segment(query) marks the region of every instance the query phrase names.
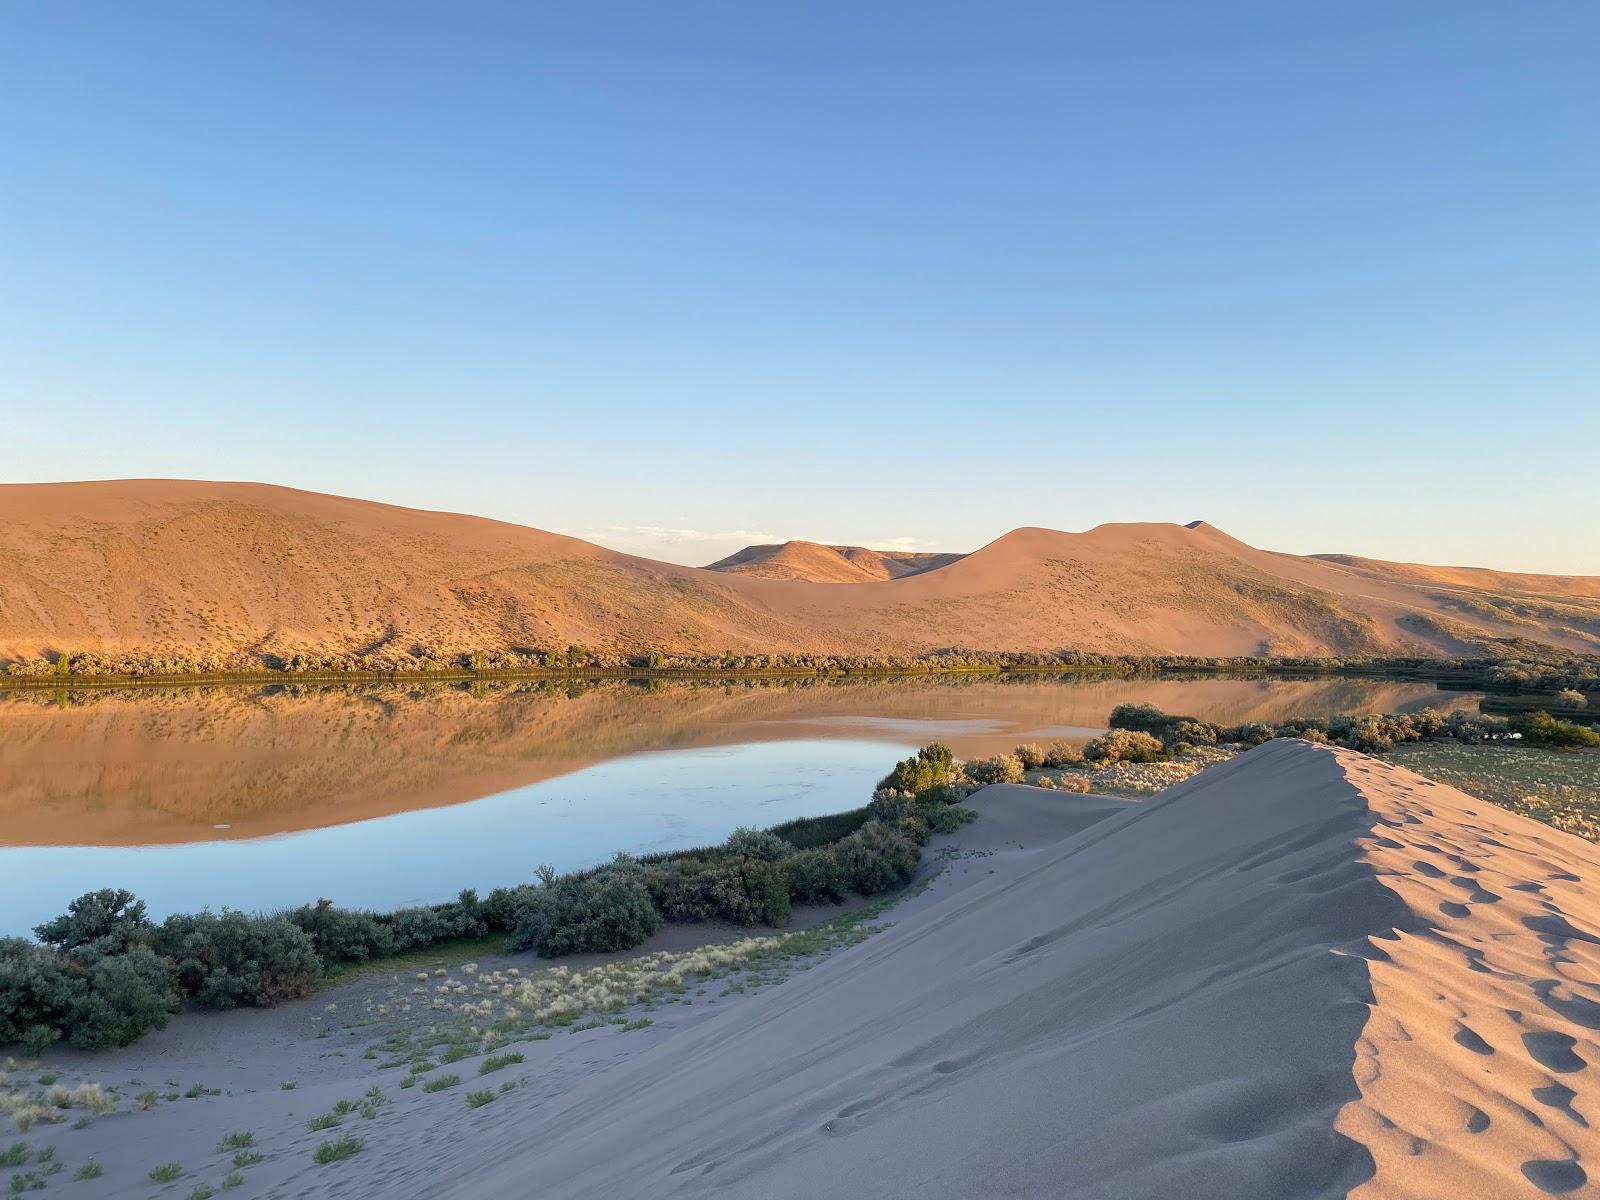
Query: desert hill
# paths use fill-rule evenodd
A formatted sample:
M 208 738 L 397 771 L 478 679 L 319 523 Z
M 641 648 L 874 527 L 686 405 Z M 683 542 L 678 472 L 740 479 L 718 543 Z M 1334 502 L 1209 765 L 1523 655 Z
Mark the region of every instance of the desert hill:
M 669 1032 L 645 1054 L 607 1057 L 607 1067 L 514 1117 L 510 1134 L 466 1148 L 445 1136 L 425 1165 L 398 1165 L 370 1189 L 445 1197 L 498 1194 L 537 1174 L 548 1196 L 1064 1196 L 1116 1200 L 1169 1196 L 1241 1200 L 1592 1195 L 1596 1153 L 1600 908 L 1587 885 L 1600 871 L 1597 847 L 1377 760 L 1304 742 L 1274 741 L 1141 804 L 999 786 L 973 798 L 981 814 L 945 874 L 868 941 L 731 1010 Z
M 1111 524 L 1077 534 L 1025 527 L 936 569 L 849 587 L 660 563 L 530 528 L 465 515 L 415 510 L 258 484 L 133 480 L 0 487 L 0 662 L 62 651 L 196 653 L 266 661 L 300 651 L 406 656 L 583 644 L 596 649 L 763 653 L 912 654 L 952 648 L 1216 655 L 1290 654 L 1467 653 L 1483 638 L 1525 637 L 1573 650 L 1600 647 L 1600 600 L 1576 590 L 1558 603 L 1521 590 L 1461 590 L 1365 566 L 1258 550 L 1203 524 Z
M 958 553 L 937 553 L 881 551 L 855 546 L 837 546 L 793 540 L 779 545 L 752 545 L 710 565 L 705 569 L 777 579 L 796 579 L 814 582 L 858 583 L 900 578 L 945 566 L 965 556 Z

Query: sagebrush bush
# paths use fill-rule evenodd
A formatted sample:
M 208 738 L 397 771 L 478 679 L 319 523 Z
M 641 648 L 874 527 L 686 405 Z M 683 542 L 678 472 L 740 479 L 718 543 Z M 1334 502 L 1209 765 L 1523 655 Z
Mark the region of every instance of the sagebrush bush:
M 307 905 L 286 914 L 287 918 L 308 935 L 318 956 L 324 964 L 347 962 L 360 962 L 394 953 L 396 947 L 392 929 L 372 912 L 336 908 L 328 899 L 321 899 L 314 905 Z
M 1045 765 L 1046 753 L 1044 749 L 1035 743 L 1028 743 L 1017 746 L 1014 751 L 1014 755 L 1022 764 L 1025 769 L 1037 769 Z
M 1045 749 L 1043 763 L 1046 768 L 1059 768 L 1079 764 L 1084 761 L 1084 755 L 1079 747 L 1069 742 L 1058 740 L 1053 742 Z
M 769 831 L 746 827 L 739 827 L 730 835 L 725 844 L 725 850 L 731 856 L 754 859 L 766 862 L 775 862 L 795 852 L 795 847 L 778 835 Z
M 206 1007 L 231 1008 L 240 1005 L 262 1006 L 311 994 L 320 978 L 323 970 L 310 936 L 288 919 L 225 910 L 221 913 L 174 914 L 154 930 L 153 948 L 173 962 L 181 989 L 196 1003 Z
M 801 850 L 783 861 L 779 866 L 786 880 L 790 897 L 793 902 L 805 904 L 837 903 L 843 899 L 850 889 L 841 858 L 834 846 Z
M 843 876 L 849 890 L 865 895 L 881 894 L 910 879 L 920 860 L 920 847 L 901 831 L 879 822 L 870 822 L 838 844 L 837 851 Z
M 558 876 L 547 866 L 540 869 L 540 885 L 534 889 L 521 909 L 510 943 L 512 949 L 534 949 L 542 958 L 574 953 L 629 949 L 644 941 L 660 927 L 662 919 L 654 904 L 640 865 L 628 856 L 619 854 L 612 864 L 593 874 Z
M 89 952 L 97 955 L 120 954 L 151 927 L 144 903 L 127 890 L 106 888 L 84 894 L 71 901 L 66 914 L 36 927 L 35 932 L 40 941 L 62 952 Z
M 1001 754 L 988 759 L 969 762 L 965 765 L 965 772 L 971 779 L 980 784 L 1013 783 L 1020 782 L 1024 776 L 1023 763 L 1014 755 Z
M 1162 740 L 1152 734 L 1120 728 L 1113 728 L 1103 735 L 1091 740 L 1083 749 L 1086 760 L 1100 762 L 1124 762 L 1147 763 L 1159 761 L 1167 755 Z

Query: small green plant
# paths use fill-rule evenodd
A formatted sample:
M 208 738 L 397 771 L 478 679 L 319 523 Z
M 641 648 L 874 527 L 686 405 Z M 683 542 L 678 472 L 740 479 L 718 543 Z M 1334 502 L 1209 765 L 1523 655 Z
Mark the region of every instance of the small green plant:
M 0 1151 L 0 1168 L 13 1168 L 23 1165 L 28 1161 L 30 1154 L 30 1149 L 26 1143 L 20 1142 L 14 1144 L 4 1151 Z
M 335 1112 L 329 1112 L 313 1117 L 307 1121 L 307 1129 L 312 1132 L 322 1131 L 336 1127 L 342 1122 L 342 1116 Z
M 189 1194 L 187 1200 L 209 1200 L 216 1195 L 216 1190 L 202 1183 L 195 1186 Z
M 170 1182 L 180 1177 L 184 1171 L 178 1162 L 169 1162 L 158 1166 L 150 1170 L 148 1177 L 151 1181 L 159 1183 Z
M 423 1090 L 428 1093 L 435 1093 L 460 1084 L 460 1076 L 452 1073 L 426 1081 L 423 1085 Z
M 225 1135 L 218 1144 L 218 1151 L 230 1151 L 251 1148 L 254 1144 L 254 1134 L 250 1131 L 237 1131 Z
M 15 1195 L 19 1195 L 32 1190 L 44 1190 L 47 1186 L 47 1181 L 44 1175 L 36 1171 L 27 1171 L 12 1176 L 8 1186 L 11 1193 Z
M 337 1116 L 342 1117 L 355 1110 L 357 1106 L 356 1102 L 348 1100 L 341 1100 L 336 1102 L 332 1110 Z
M 135 1098 L 142 1110 L 148 1110 L 153 1107 L 160 1098 L 159 1093 L 153 1089 L 147 1089 L 137 1094 Z
M 524 1062 L 524 1055 L 519 1052 L 511 1052 L 503 1054 L 490 1056 L 481 1062 L 479 1068 L 479 1075 L 487 1074 L 508 1066 Z
M 92 1118 L 86 1115 L 79 1117 L 73 1124 L 71 1129 L 80 1131 L 89 1128 L 92 1124 Z
M 622 1032 L 637 1031 L 650 1027 L 653 1023 L 652 1019 L 646 1017 L 642 1017 L 625 1023 L 621 1026 Z
M 237 1172 L 232 1172 L 222 1178 L 220 1182 L 220 1187 L 224 1190 L 232 1190 L 241 1186 L 244 1182 L 244 1176 Z
M 232 1159 L 232 1165 L 236 1168 L 241 1169 L 258 1164 L 264 1160 L 265 1156 L 262 1152 L 253 1150 L 237 1152 Z
M 319 1165 L 326 1165 L 333 1162 L 352 1157 L 363 1150 L 365 1144 L 363 1139 L 348 1134 L 336 1139 L 319 1144 L 313 1155 L 314 1161 Z
M 40 1075 L 37 1080 L 38 1085 L 47 1086 L 57 1083 L 58 1075 L 53 1072 L 47 1072 Z
M 76 1174 L 77 1180 L 88 1180 L 101 1177 L 105 1172 L 102 1165 L 92 1160 L 81 1165 Z
M 280 1089 L 286 1091 L 295 1090 L 297 1086 L 296 1081 L 286 1081 L 280 1084 Z
M 484 1089 L 468 1093 L 466 1100 L 469 1109 L 476 1109 L 491 1103 L 495 1098 L 495 1093 L 488 1089 Z

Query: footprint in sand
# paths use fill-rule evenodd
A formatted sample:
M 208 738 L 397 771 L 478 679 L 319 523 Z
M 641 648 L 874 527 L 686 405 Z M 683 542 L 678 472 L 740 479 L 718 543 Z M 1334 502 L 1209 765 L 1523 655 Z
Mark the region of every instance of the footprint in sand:
M 1572 1106 L 1572 1101 L 1579 1093 L 1562 1084 L 1553 1083 L 1547 1086 L 1533 1089 L 1532 1094 L 1535 1100 L 1546 1106 L 1563 1112 L 1576 1123 L 1584 1127 L 1588 1126 L 1588 1120 Z
M 1587 1174 L 1576 1160 L 1531 1160 L 1520 1165 L 1522 1172 L 1527 1179 L 1541 1190 L 1549 1194 L 1560 1194 L 1572 1191 L 1587 1183 Z
M 1530 1056 L 1543 1067 L 1559 1075 L 1582 1070 L 1588 1063 L 1574 1051 L 1575 1039 L 1568 1034 L 1548 1032 L 1523 1033 L 1522 1039 Z
M 1464 1048 L 1474 1053 L 1487 1056 L 1495 1053 L 1494 1048 L 1472 1029 L 1463 1024 L 1455 1033 L 1454 1040 Z

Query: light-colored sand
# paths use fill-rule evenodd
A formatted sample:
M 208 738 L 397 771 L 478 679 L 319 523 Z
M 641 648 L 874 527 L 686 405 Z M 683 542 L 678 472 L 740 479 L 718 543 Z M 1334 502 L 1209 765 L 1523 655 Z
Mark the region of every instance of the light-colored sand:
M 1600 600 L 1574 592 L 1558 606 L 1496 603 L 1497 591 L 1448 588 L 1334 562 L 1256 550 L 1206 525 L 1109 524 L 1081 533 L 1021 528 L 939 569 L 847 587 L 656 563 L 541 531 L 462 515 L 419 511 L 262 485 L 149 480 L 0 487 L 0 658 L 60 650 L 289 654 L 297 650 L 457 653 L 474 649 L 559 647 L 571 642 L 602 648 L 711 652 L 921 653 L 952 647 L 1221 655 L 1413 652 L 1459 654 L 1474 636 L 1524 636 L 1571 648 L 1600 646 Z
M 272 1156 L 260 1169 L 276 1195 L 641 1197 L 1000 1196 L 1286 1200 L 1305 1198 L 1598 1196 L 1600 905 L 1588 887 L 1600 871 L 1597 847 L 1358 754 L 1284 740 L 1251 751 L 1145 803 L 1002 787 L 976 795 L 982 818 L 946 844 L 960 855 L 880 933 L 763 993 L 683 1006 L 638 1035 L 600 1030 L 527 1046 L 529 1085 L 469 1114 L 458 1093 L 408 1094 L 364 1126 L 370 1149 L 351 1163 L 316 1169 L 300 1119 L 385 1077 L 358 1058 L 312 1058 L 287 1028 L 290 1010 L 195 1023 L 191 1028 L 273 1027 L 272 1066 L 228 1082 L 238 1093 L 105 1119 L 82 1133 L 50 1131 L 52 1142 L 112 1137 L 121 1184 L 84 1194 L 140 1194 L 127 1178 L 181 1153 L 210 1171 L 209 1142 L 228 1128 L 259 1128 Z M 304 1070 L 314 1096 L 264 1090 L 265 1070 Z M 194 1071 L 181 1024 L 150 1043 Z

